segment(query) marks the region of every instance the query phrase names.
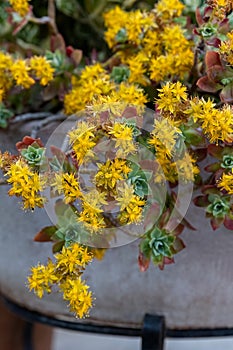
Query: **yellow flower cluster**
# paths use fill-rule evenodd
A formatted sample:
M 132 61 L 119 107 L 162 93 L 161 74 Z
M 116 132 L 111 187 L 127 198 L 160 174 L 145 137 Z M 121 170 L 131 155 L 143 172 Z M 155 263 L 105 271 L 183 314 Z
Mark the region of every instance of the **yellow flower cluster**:
M 46 58 L 42 56 L 35 56 L 30 59 L 30 67 L 34 74 L 35 74 L 36 78 L 40 80 L 40 84 L 43 86 L 46 86 L 49 82 L 53 80 L 54 76 L 53 75 L 55 70 L 54 69 Z
M 136 151 L 136 147 L 133 141 L 133 128 L 129 126 L 119 123 L 114 123 L 113 127 L 110 128 L 109 134 L 112 135 L 114 140 L 116 141 L 115 146 L 117 148 L 117 152 L 116 155 L 118 158 L 127 156 L 128 154 L 133 153 Z
M 218 143 L 219 141 L 228 142 L 233 142 L 233 111 L 230 105 L 225 105 L 220 109 L 214 108 L 215 104 L 209 100 L 206 101 L 203 99 L 194 98 L 194 99 L 190 101 L 190 108 L 185 112 L 193 117 L 194 121 L 198 121 L 201 125 L 203 131 L 209 138 L 210 142 L 214 143 Z
M 212 15 L 220 20 L 220 21 L 225 19 L 227 14 L 228 14 L 232 11 L 233 7 L 233 1 L 231 0 L 211 0 L 210 3 L 211 6 L 213 11 Z
M 233 194 L 233 170 L 232 168 L 230 173 L 223 173 L 222 177 L 221 178 L 217 183 L 217 188 L 218 186 L 221 190 L 225 190 L 229 195 Z
M 178 138 L 181 133 L 181 131 L 176 127 L 174 125 L 171 120 L 170 120 L 166 118 L 160 120 L 156 120 L 155 123 L 154 128 L 151 133 L 151 136 L 148 142 L 149 144 L 154 146 L 155 150 L 155 151 L 160 152 L 165 152 L 163 153 L 168 155 L 167 156 L 171 158 L 174 148 Z
M 27 89 L 36 82 L 34 80 L 29 74 L 30 68 L 23 59 L 19 59 L 15 61 L 10 68 L 12 75 L 17 85 L 21 86 Z
M 164 21 L 166 21 L 170 20 L 175 17 L 179 17 L 181 15 L 184 8 L 184 5 L 178 0 L 160 0 L 157 5 L 156 8 L 156 12 L 159 17 Z
M 107 203 L 105 199 L 105 193 L 101 193 L 97 190 L 96 189 L 92 189 L 87 193 L 83 193 L 82 198 L 82 210 L 79 214 L 78 221 L 83 222 L 83 223 L 91 232 L 100 230 L 100 229 L 105 227 L 104 217 L 103 217 L 102 213 L 104 212 L 103 207 L 103 205 Z
M 104 14 L 105 24 L 107 30 L 105 34 L 105 38 L 110 48 L 116 48 L 118 56 L 123 64 L 129 69 L 129 76 L 128 81 L 131 83 L 137 83 L 145 86 L 150 84 L 150 79 L 156 82 L 159 82 L 170 77 L 174 76 L 182 78 L 188 74 L 193 64 L 194 56 L 192 49 L 193 43 L 185 37 L 185 33 L 179 25 L 175 23 L 174 18 L 181 15 L 184 5 L 178 0 L 169 1 L 167 0 L 160 0 L 155 6 L 155 10 L 151 12 L 147 12 L 135 11 L 125 12 L 118 6 Z M 127 44 L 127 49 L 124 45 Z
M 13 79 L 11 75 L 10 68 L 11 67 L 13 63 L 13 59 L 12 58 L 8 53 L 3 53 L 1 50 L 0 52 L 0 96 L 0 102 L 4 98 L 5 92 L 10 89 L 10 88 L 13 84 Z
M 224 41 L 222 41 L 220 46 L 219 51 L 226 61 L 231 65 L 233 65 L 233 31 L 232 31 L 227 34 L 228 40 Z
M 119 186 L 117 190 L 118 191 L 118 195 L 116 198 L 120 205 L 120 210 L 119 219 L 120 223 L 124 225 L 127 224 L 136 223 L 140 221 L 142 214 L 143 208 L 145 204 L 145 200 L 143 200 L 138 196 L 134 194 L 134 190 L 133 186 L 125 184 L 124 185 L 123 187 Z
M 57 284 L 63 294 L 63 299 L 69 302 L 70 311 L 75 313 L 76 317 L 82 318 L 88 314 L 88 312 L 92 305 L 92 294 L 89 290 L 89 288 L 81 278 L 81 276 L 86 267 L 92 260 L 92 254 L 88 252 L 88 249 L 76 243 L 69 247 L 63 247 L 61 252 L 55 254 L 56 263 L 49 260 L 46 265 L 40 264 L 31 268 L 31 274 L 28 278 L 28 285 L 30 290 L 34 290 L 35 294 L 40 298 L 46 293 L 44 292 L 51 293 L 53 285 Z
M 15 12 L 19 13 L 21 17 L 24 17 L 29 11 L 29 1 L 31 0 L 8 0 L 11 6 Z
M 115 153 L 115 157 L 106 159 L 104 163 L 97 163 L 98 169 L 95 175 L 90 178 L 96 188 L 89 187 L 85 188 L 81 191 L 79 185 L 79 180 L 75 177 L 73 173 L 55 174 L 56 180 L 53 185 L 59 194 L 64 194 L 63 200 L 66 204 L 73 203 L 78 200 L 78 204 L 81 209 L 77 210 L 77 221 L 82 223 L 89 232 L 101 232 L 101 229 L 108 227 L 109 223 L 113 218 L 106 217 L 104 213 L 109 203 L 108 201 L 110 197 L 121 203 L 124 199 L 125 193 L 119 194 L 121 183 L 127 181 L 128 174 L 132 171 L 127 160 L 121 158 L 137 150 L 134 141 L 134 127 L 113 119 L 110 111 L 109 116 L 110 120 L 104 122 L 101 127 L 96 123 L 96 119 L 85 122 L 83 121 L 77 122 L 76 127 L 69 132 L 69 138 L 70 148 L 69 153 L 73 155 L 80 165 L 85 161 L 88 167 L 88 160 L 98 156 L 98 151 L 101 151 L 101 144 L 98 140 L 105 136 L 110 142 L 111 152 Z M 135 193 L 124 209 L 121 204 L 122 213 L 118 217 L 118 222 L 126 224 L 139 221 L 142 213 L 142 209 L 145 202 L 138 196 Z M 104 153 L 108 152 L 108 149 L 104 141 Z M 115 144 L 115 148 L 111 146 L 112 140 Z M 93 148 L 96 144 L 97 149 L 95 153 Z M 133 186 L 129 189 L 134 191 Z
M 172 26 L 165 27 L 164 31 L 161 34 L 160 40 L 163 46 L 160 54 L 156 57 L 151 59 L 149 68 L 150 72 L 150 78 L 155 81 L 158 82 L 162 81 L 169 77 L 177 76 L 182 79 L 189 73 L 194 61 L 194 55 L 192 49 L 192 44 L 189 40 L 185 38 L 184 32 L 179 25 L 174 25 Z M 162 54 L 164 50 L 166 53 Z
M 104 14 L 105 25 L 108 29 L 105 35 L 105 39 L 111 49 L 118 43 L 125 42 L 126 40 L 133 44 L 138 45 L 141 43 L 141 38 L 142 32 L 146 33 L 151 27 L 157 27 L 154 21 L 154 17 L 152 13 L 141 12 L 140 10 L 126 12 L 117 6 Z
M 23 201 L 23 208 L 32 210 L 36 207 L 43 207 L 45 200 L 46 199 L 38 194 L 43 190 L 46 182 L 45 178 L 42 178 L 37 172 L 33 172 L 24 160 L 20 159 L 11 164 L 9 169 L 6 174 L 8 177 L 7 182 L 13 185 L 12 186 L 8 193 L 11 196 L 15 195 L 16 197 L 21 196 Z
M 94 108 L 105 103 L 111 104 L 119 101 L 140 106 L 143 107 L 147 101 L 145 94 L 141 88 L 136 85 L 122 82 L 122 83 L 118 85 L 111 79 L 109 74 L 103 69 L 99 63 L 90 66 L 86 66 L 82 72 L 79 79 L 72 77 L 72 90 L 66 94 L 64 98 L 64 105 L 65 113 L 68 115 L 74 114 L 84 109 L 89 105 L 93 105 Z
M 60 194 L 64 194 L 64 203 L 68 204 L 73 202 L 77 200 L 77 199 L 81 197 L 81 193 L 79 185 L 78 179 L 76 178 L 74 173 L 63 173 L 59 174 L 55 174 L 55 181 L 52 185 L 58 192 Z
M 158 99 L 156 99 L 157 107 L 158 109 L 163 111 L 164 112 L 168 111 L 169 112 L 176 115 L 182 108 L 182 103 L 183 101 L 187 101 L 188 97 L 187 92 L 187 88 L 178 81 L 179 82 L 173 83 L 169 82 L 164 85 L 161 89 L 158 89 L 159 93 L 158 95 Z
M 95 155 L 92 150 L 92 149 L 96 144 L 94 132 L 95 127 L 92 125 L 88 123 L 83 121 L 84 122 L 78 122 L 75 128 L 69 132 L 69 142 L 72 147 L 74 154 L 74 156 L 79 164 L 83 164 L 81 163 L 86 162 Z
M 218 143 L 219 141 L 228 142 L 232 142 L 233 138 L 233 112 L 231 106 L 225 105 L 220 109 L 215 108 L 215 104 L 209 99 L 207 101 L 202 98 L 196 97 L 192 99 L 188 99 L 185 86 L 184 88 L 180 82 L 174 83 L 169 82 L 160 89 L 159 90 L 160 92 L 156 101 L 157 105 L 160 110 L 162 116 L 168 117 L 174 120 L 180 124 L 185 118 L 192 117 L 194 122 L 200 123 L 203 131 L 208 137 L 209 141 L 213 143 Z
M 26 89 L 30 88 L 35 83 L 35 79 L 39 79 L 41 85 L 46 86 L 54 77 L 54 69 L 46 58 L 41 56 L 34 56 L 29 60 L 17 58 L 13 58 L 10 54 L 0 51 L 0 75 L 1 79 L 0 84 L 0 102 L 4 98 L 6 93 L 9 89 L 15 85 L 17 85 Z
M 116 158 L 112 160 L 108 159 L 105 164 L 97 164 L 99 168 L 99 170 L 95 176 L 95 178 L 96 186 L 104 191 L 108 191 L 115 194 L 116 186 L 118 181 L 124 180 L 126 176 L 131 170 L 127 165 L 126 160 Z
M 186 153 L 182 156 L 176 159 L 172 159 L 168 157 L 164 151 L 159 149 L 156 153 L 156 162 L 157 168 L 154 179 L 155 183 L 164 183 L 168 181 L 172 183 L 176 183 L 177 181 L 181 181 L 186 183 L 194 181 L 196 175 L 200 172 L 198 167 L 196 166 L 196 162 L 194 158 Z

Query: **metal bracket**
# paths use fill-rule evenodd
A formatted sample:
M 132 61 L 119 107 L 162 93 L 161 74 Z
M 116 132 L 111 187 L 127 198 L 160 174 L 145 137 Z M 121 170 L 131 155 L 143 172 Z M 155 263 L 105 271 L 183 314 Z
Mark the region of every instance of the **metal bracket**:
M 142 333 L 142 345 L 141 350 L 163 350 L 164 345 L 165 331 L 166 328 L 165 323 L 165 318 L 162 316 L 146 314 L 144 318 Z
M 33 342 L 33 332 L 34 324 L 30 322 L 26 322 L 24 333 L 23 341 L 24 340 L 23 350 L 32 350 L 34 349 Z

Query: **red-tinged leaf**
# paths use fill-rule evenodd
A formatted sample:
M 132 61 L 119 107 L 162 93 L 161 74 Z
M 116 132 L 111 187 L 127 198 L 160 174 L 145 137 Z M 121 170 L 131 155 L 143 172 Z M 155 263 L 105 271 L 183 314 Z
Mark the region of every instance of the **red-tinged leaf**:
M 144 254 L 141 252 L 140 251 L 138 258 L 138 265 L 141 272 L 145 272 L 149 267 L 150 261 L 150 259 L 146 258 Z
M 217 146 L 214 144 L 209 144 L 207 150 L 208 154 L 220 160 L 222 159 L 222 157 L 223 147 L 219 146 Z
M 191 230 L 196 231 L 196 228 L 190 224 L 190 222 L 184 218 L 183 218 L 181 222 L 185 227 Z
M 226 34 L 230 31 L 230 27 L 229 20 L 228 18 L 224 18 L 220 23 L 219 25 L 219 29 L 218 29 L 220 33 L 225 34 Z
M 144 221 L 144 231 L 146 232 L 152 228 L 155 223 L 158 219 L 161 211 L 160 205 L 157 203 L 153 203 L 150 207 L 146 214 Z
M 58 241 L 60 242 L 56 242 L 53 246 L 53 250 L 52 248 L 53 254 L 60 252 L 62 250 L 62 246 L 63 247 L 65 242 L 63 241 Z
M 224 218 L 217 218 L 213 217 L 215 218 L 211 218 L 210 222 L 213 229 L 214 230 L 218 229 L 223 223 L 224 222 Z
M 196 149 L 194 153 L 195 153 L 195 157 L 196 161 L 200 162 L 201 161 L 205 159 L 207 155 L 207 151 L 206 147 L 204 148 L 202 148 Z
M 220 48 L 219 47 L 221 44 L 221 40 L 219 38 L 213 37 L 215 38 L 212 38 L 206 41 L 206 44 L 210 46 L 212 46 L 216 48 Z
M 207 165 L 204 169 L 205 171 L 210 172 L 212 173 L 217 171 L 220 167 L 220 164 L 216 162 L 216 163 L 211 164 Z
M 204 187 L 203 185 L 202 192 L 202 193 L 207 195 L 210 194 L 219 194 L 219 190 L 215 187 L 217 186 L 211 185 L 205 185 Z
M 211 6 L 207 6 L 206 8 L 205 6 L 204 13 L 204 19 L 208 20 L 211 15 L 212 15 L 213 9 Z
M 36 144 L 40 147 L 43 147 L 43 143 L 41 142 L 40 138 L 38 138 L 36 139 L 29 136 L 25 136 L 22 141 L 17 142 L 16 145 L 17 150 L 20 151 L 23 149 L 27 148 L 29 145 Z
M 176 236 L 180 235 L 183 231 L 184 229 L 184 225 L 180 223 L 179 225 L 178 223 L 178 225 L 172 232 L 173 235 Z
M 176 241 L 175 239 L 173 246 L 175 250 L 176 253 L 180 252 L 182 250 L 186 247 L 183 241 L 178 237 L 176 237 Z
M 74 49 L 70 56 L 71 58 L 74 62 L 77 67 L 80 62 L 81 62 L 83 54 L 82 50 L 75 49 L 75 51 Z
M 215 177 L 215 182 L 219 182 L 217 181 L 220 180 L 220 177 L 221 179 L 223 172 L 224 174 L 224 169 L 221 168 L 219 169 L 215 172 L 215 176 L 214 179 Z
M 198 196 L 194 198 L 193 201 L 194 204 L 199 207 L 205 207 L 209 204 L 208 197 L 209 196 Z
M 220 98 L 222 102 L 231 104 L 232 102 L 233 104 L 233 84 L 229 84 L 225 86 L 222 90 L 220 94 Z
M 207 74 L 207 75 L 211 82 L 212 81 L 217 83 L 220 82 L 223 78 L 227 78 L 229 76 L 229 72 L 225 71 L 223 67 L 218 65 L 214 65 L 208 69 Z M 220 85 L 221 87 L 223 86 L 221 85 Z
M 196 13 L 196 20 L 199 26 L 203 25 L 205 23 L 202 16 L 199 8 L 197 8 L 196 11 L 195 15 Z
M 122 115 L 122 117 L 127 119 L 132 118 L 138 115 L 136 107 L 131 106 L 127 106 L 129 107 L 126 107 Z
M 57 227 L 55 226 L 46 226 L 48 227 L 44 227 L 40 232 L 38 232 L 34 238 L 34 241 L 41 242 L 46 242 L 51 241 L 51 237 L 54 235 L 57 230 Z
M 64 152 L 60 149 L 57 147 L 52 145 L 50 148 L 51 151 L 54 156 L 56 156 L 56 157 L 60 163 L 61 164 L 63 164 L 66 158 L 66 156 Z
M 217 82 L 212 81 L 206 76 L 199 78 L 196 84 L 202 90 L 208 92 L 214 93 L 218 91 L 222 88 L 222 85 L 215 83 Z
M 64 39 L 62 35 L 58 33 L 59 34 L 53 34 L 51 37 L 50 44 L 50 48 L 52 52 L 56 52 L 54 51 L 59 50 L 61 53 L 66 54 L 66 47 Z
M 208 51 L 205 56 L 205 63 L 208 71 L 212 66 L 218 66 L 222 67 L 222 65 L 219 53 L 218 53 L 214 51 Z
M 176 262 L 174 260 L 174 258 L 164 257 L 163 262 L 161 262 L 158 266 L 160 270 L 164 270 L 164 265 L 174 264 L 172 263 Z
M 163 228 L 168 221 L 170 217 L 171 214 L 170 209 L 168 209 L 162 214 L 159 224 L 160 228 Z
M 224 225 L 227 229 L 232 230 L 233 230 L 233 219 L 230 218 L 226 216 L 224 220 Z

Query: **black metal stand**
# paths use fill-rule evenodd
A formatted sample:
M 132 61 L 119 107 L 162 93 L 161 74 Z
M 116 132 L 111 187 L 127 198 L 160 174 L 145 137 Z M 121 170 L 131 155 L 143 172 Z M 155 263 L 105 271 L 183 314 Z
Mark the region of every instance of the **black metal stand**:
M 29 323 L 25 333 L 25 345 L 23 350 L 33 350 L 32 337 L 33 324 L 36 322 L 48 325 L 48 326 L 57 327 L 69 330 L 95 333 L 98 334 L 114 335 L 132 337 L 141 337 L 142 341 L 142 345 L 141 350 L 163 350 L 163 346 L 165 337 L 177 338 L 216 337 L 233 336 L 233 328 L 199 329 L 168 329 L 165 325 L 165 319 L 163 316 L 146 314 L 143 323 L 142 328 L 133 328 L 99 325 L 88 323 L 83 323 L 67 321 L 59 319 L 26 309 L 11 301 L 7 297 L 0 297 L 8 308 L 10 310 Z
M 163 350 L 164 341 L 165 335 L 165 319 L 163 316 L 159 316 L 146 314 L 144 318 L 144 320 L 142 332 L 142 350 Z

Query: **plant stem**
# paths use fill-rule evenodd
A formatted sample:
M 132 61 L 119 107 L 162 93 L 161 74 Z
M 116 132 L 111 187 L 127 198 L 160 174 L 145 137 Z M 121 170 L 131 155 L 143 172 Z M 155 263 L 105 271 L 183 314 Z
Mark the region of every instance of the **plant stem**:
M 58 31 L 56 23 L 56 10 L 54 0 L 48 0 L 48 15 L 50 19 L 50 24 L 52 32 L 52 34 L 58 34 Z
M 54 115 L 51 115 L 46 118 L 33 127 L 31 133 L 31 137 L 33 138 L 37 138 L 38 133 L 40 130 L 41 129 L 47 125 L 53 122 L 60 121 L 64 121 L 66 118 L 67 117 L 63 114 L 58 114 Z
M 10 120 L 11 125 L 12 124 L 15 124 L 19 122 L 23 122 L 35 120 L 43 119 L 47 117 L 52 116 L 52 113 L 48 112 L 37 112 L 33 113 L 27 113 L 15 116 L 15 117 Z

